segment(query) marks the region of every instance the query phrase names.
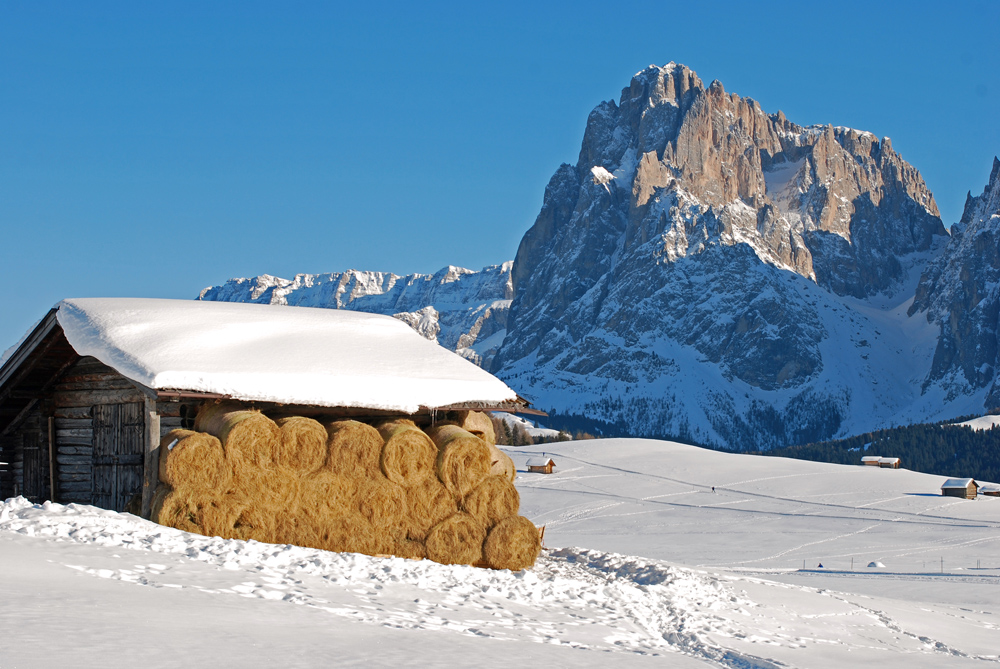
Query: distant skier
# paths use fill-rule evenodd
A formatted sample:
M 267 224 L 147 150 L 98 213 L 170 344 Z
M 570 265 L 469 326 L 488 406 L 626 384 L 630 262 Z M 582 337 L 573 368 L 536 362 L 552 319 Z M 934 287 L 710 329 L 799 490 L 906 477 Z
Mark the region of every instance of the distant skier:
M 818 567 L 819 568 L 824 568 L 821 562 L 820 564 L 819 562 Z
M 712 486 L 712 492 L 715 493 L 715 488 L 716 487 Z

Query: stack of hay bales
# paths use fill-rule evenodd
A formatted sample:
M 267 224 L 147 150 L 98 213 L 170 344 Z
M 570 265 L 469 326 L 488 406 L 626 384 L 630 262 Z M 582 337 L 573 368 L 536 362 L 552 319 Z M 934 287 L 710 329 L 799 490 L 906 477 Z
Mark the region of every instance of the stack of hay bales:
M 515 472 L 512 460 L 495 446 L 490 418 L 478 412 L 460 412 L 446 416 L 449 420 L 424 430 L 406 418 L 369 424 L 347 419 L 323 423 L 299 415 L 275 420 L 234 403 L 207 404 L 195 419 L 195 430 L 173 430 L 162 439 L 160 450 L 160 482 L 153 501 L 152 520 L 161 524 L 206 535 L 308 546 L 328 550 L 429 559 L 446 564 L 471 564 L 493 568 L 518 570 L 532 566 L 541 551 L 538 531 L 530 521 L 518 515 L 519 496 L 513 482 Z

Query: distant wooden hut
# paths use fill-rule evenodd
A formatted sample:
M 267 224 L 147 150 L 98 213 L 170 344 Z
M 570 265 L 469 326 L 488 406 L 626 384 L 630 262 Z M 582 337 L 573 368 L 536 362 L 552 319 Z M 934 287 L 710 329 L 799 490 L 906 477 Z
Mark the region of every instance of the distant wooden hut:
M 1000 486 L 984 486 L 979 489 L 979 493 L 983 495 L 989 496 L 1000 497 Z
M 551 474 L 556 463 L 551 458 L 543 457 L 529 458 L 526 464 L 527 464 L 528 472 Z
M 862 465 L 879 467 L 881 458 L 880 456 L 862 456 L 861 461 Z
M 898 469 L 901 464 L 901 459 L 897 457 L 884 457 L 878 459 L 878 466 L 881 468 L 887 468 Z
M 945 481 L 941 488 L 942 496 L 953 496 L 968 499 L 974 499 L 977 497 L 979 485 L 971 478 L 953 478 Z

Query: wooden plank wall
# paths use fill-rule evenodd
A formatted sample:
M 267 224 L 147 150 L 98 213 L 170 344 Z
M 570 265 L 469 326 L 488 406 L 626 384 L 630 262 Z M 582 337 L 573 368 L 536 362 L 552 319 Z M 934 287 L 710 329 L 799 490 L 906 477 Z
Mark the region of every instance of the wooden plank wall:
M 57 473 L 56 477 L 57 499 L 60 503 L 93 503 L 93 449 L 94 437 L 92 407 L 98 404 L 111 404 L 143 402 L 143 395 L 133 384 L 109 367 L 92 357 L 84 357 L 68 370 L 55 386 L 52 399 L 55 430 Z
M 48 425 L 44 413 L 43 405 L 39 402 L 27 414 L 0 439 L 0 461 L 9 463 L 4 467 L 0 488 L 4 497 L 15 494 L 22 495 L 34 502 L 40 502 L 51 498 L 49 487 Z
M 10 463 L 0 468 L 0 495 L 9 496 L 16 492 L 24 495 L 26 482 L 29 488 L 42 487 L 37 501 L 52 499 L 61 503 L 94 503 L 94 426 L 93 407 L 97 405 L 143 403 L 146 396 L 129 381 L 111 368 L 92 357 L 83 357 L 65 372 L 52 389 L 51 395 L 44 398 L 0 439 L 0 462 Z M 160 436 L 175 428 L 190 427 L 200 401 L 156 402 L 156 410 L 160 417 Z M 55 491 L 50 491 L 48 419 L 51 415 L 54 419 Z M 25 447 L 27 443 L 29 459 L 27 472 L 32 481 L 25 480 Z

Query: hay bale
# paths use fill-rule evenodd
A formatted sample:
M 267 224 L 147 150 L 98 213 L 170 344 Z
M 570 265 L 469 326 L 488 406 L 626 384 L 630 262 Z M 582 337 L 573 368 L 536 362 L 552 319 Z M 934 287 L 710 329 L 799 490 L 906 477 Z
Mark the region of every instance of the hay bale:
M 519 494 L 513 484 L 503 477 L 495 476 L 488 476 L 461 501 L 460 508 L 474 516 L 488 530 L 504 519 L 512 516 L 516 516 L 519 510 Z
M 516 477 L 516 466 L 511 458 L 497 447 L 494 445 L 489 447 L 491 460 L 490 471 L 490 476 L 499 476 L 513 483 Z
M 448 421 L 452 422 L 474 435 L 478 437 L 491 446 L 496 446 L 496 441 L 495 432 L 492 421 L 489 415 L 483 412 L 467 410 L 450 412 L 447 416 Z
M 325 470 L 321 470 L 302 479 L 300 483 L 301 494 L 299 507 L 302 515 L 314 516 L 322 520 L 331 520 L 345 515 L 356 507 L 357 489 L 357 482 L 340 474 Z
M 468 513 L 458 512 L 435 526 L 429 531 L 425 543 L 428 558 L 443 564 L 474 564 L 482 558 L 483 542 L 486 536 L 486 531 L 480 523 Z
M 358 486 L 356 509 L 371 525 L 378 534 L 380 543 L 391 546 L 392 542 L 383 542 L 383 535 L 389 534 L 395 536 L 405 533 L 404 516 L 406 509 L 405 489 L 383 477 L 379 476 L 360 482 Z
M 233 474 L 234 485 L 250 490 L 261 485 L 261 476 L 274 466 L 276 456 L 281 448 L 281 430 L 272 420 L 255 410 L 232 409 L 239 404 L 225 402 L 217 405 L 205 404 L 196 419 L 196 429 L 216 436 L 221 442 Z
M 425 433 L 408 420 L 400 420 L 380 424 L 375 427 L 384 441 L 380 457 L 380 467 L 383 474 L 388 480 L 407 488 L 418 485 L 433 476 L 437 452 L 435 445 Z
M 187 488 L 174 489 L 165 484 L 160 484 L 154 494 L 151 510 L 151 520 L 162 525 L 197 534 L 203 534 L 202 526 L 202 508 L 211 502 L 211 494 L 200 493 Z
M 429 429 L 428 434 L 437 446 L 436 472 L 439 479 L 457 499 L 461 499 L 477 486 L 489 474 L 491 461 L 489 448 L 485 442 L 458 426 L 449 424 L 442 424 Z
M 352 420 L 330 422 L 326 427 L 328 433 L 327 448 L 327 462 L 325 468 L 333 472 L 353 477 L 363 476 L 368 477 L 380 476 L 379 463 L 384 442 L 378 431 L 372 426 Z
M 280 428 L 281 436 L 279 448 L 274 461 L 291 469 L 301 476 L 305 476 L 318 470 L 325 465 L 327 457 L 327 431 L 318 421 L 305 417 L 295 416 L 277 419 L 275 424 Z
M 228 495 L 228 504 L 231 504 L 235 516 L 232 531 L 232 538 L 243 540 L 254 540 L 266 543 L 273 543 L 276 535 L 276 528 L 275 515 L 272 510 L 264 508 L 252 503 L 243 496 L 238 494 Z
M 406 512 L 404 518 L 404 522 L 407 538 L 418 541 L 424 541 L 430 529 L 447 518 L 455 514 L 458 510 L 454 497 L 435 476 L 427 480 L 421 485 L 406 489 Z
M 488 566 L 494 569 L 507 569 L 515 571 L 531 567 L 536 561 L 541 549 L 541 544 L 538 530 L 531 521 L 522 516 L 513 516 L 500 521 L 489 533 L 483 546 L 483 555 Z
M 317 548 L 337 552 L 352 552 L 368 554 L 376 554 L 382 546 L 375 538 L 376 532 L 365 518 L 356 512 L 352 512 L 337 518 L 317 529 L 317 536 L 320 544 Z
M 392 554 L 402 558 L 418 560 L 426 558 L 426 548 L 422 542 L 406 539 L 402 539 L 397 541 Z
M 217 491 L 224 491 L 230 486 L 232 475 L 220 441 L 210 434 L 178 429 L 170 431 L 161 439 L 159 453 L 159 480 L 173 488 L 183 487 L 202 488 Z

